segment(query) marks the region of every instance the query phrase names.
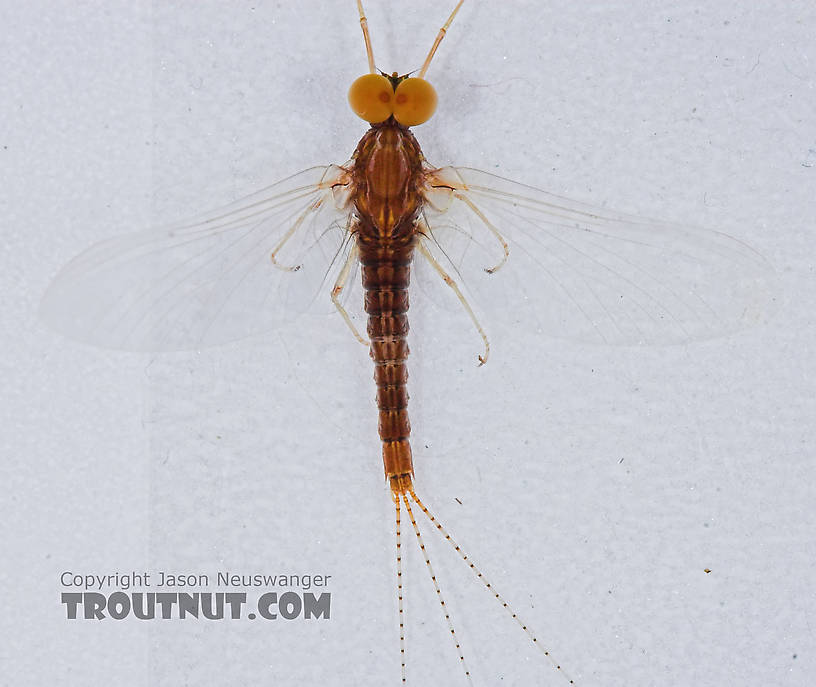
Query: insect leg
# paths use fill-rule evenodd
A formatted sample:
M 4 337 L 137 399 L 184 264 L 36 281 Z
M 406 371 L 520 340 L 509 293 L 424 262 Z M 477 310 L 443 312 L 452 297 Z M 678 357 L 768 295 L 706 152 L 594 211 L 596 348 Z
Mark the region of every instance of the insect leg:
M 470 209 L 484 224 L 495 236 L 502 246 L 504 254 L 500 262 L 490 268 L 485 268 L 485 271 L 490 274 L 493 274 L 505 264 L 509 256 L 509 247 L 505 239 L 499 231 L 484 214 L 466 195 L 454 191 L 454 197 L 465 203 Z
M 356 339 L 365 346 L 369 346 L 370 342 L 361 335 L 350 318 L 346 310 L 340 302 L 339 298 L 346 286 L 350 272 L 355 263 L 358 258 L 358 247 L 352 236 L 352 247 L 340 272 L 331 293 L 332 302 L 339 312 Z
M 294 272 L 300 269 L 302 265 L 284 265 L 278 262 L 276 257 L 283 247 L 301 226 L 309 214 L 317 211 L 321 206 L 325 199 L 325 195 L 319 198 L 309 205 L 298 217 L 292 225 L 286 232 L 271 252 L 270 259 L 274 266 L 284 271 Z
M 423 239 L 420 238 L 417 242 L 418 249 L 425 259 L 430 263 L 445 282 L 454 292 L 457 296 L 470 317 L 472 321 L 483 340 L 485 349 L 484 354 L 478 356 L 480 366 L 486 364 L 489 354 L 490 344 L 486 335 L 473 310 L 456 283 L 447 273 L 429 251 L 425 245 Z

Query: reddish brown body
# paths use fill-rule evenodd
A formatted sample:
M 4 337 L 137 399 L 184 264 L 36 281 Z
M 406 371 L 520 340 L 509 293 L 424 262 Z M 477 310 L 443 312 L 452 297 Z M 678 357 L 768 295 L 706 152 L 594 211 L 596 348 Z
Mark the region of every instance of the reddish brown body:
M 394 494 L 404 494 L 410 487 L 413 472 L 408 412 L 407 371 L 406 361 L 409 351 L 407 344 L 410 270 L 415 245 L 416 223 L 423 201 L 420 191 L 423 175 L 423 157 L 419 145 L 411 132 L 391 118 L 382 123 L 373 125 L 360 141 L 354 154 L 353 177 L 355 220 L 353 230 L 359 251 L 370 342 L 370 354 L 375 364 L 379 426 L 385 473 Z

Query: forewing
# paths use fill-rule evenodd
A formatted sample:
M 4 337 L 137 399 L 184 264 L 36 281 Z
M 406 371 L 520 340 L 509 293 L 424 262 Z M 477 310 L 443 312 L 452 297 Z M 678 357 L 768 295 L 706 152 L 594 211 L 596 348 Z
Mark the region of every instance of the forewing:
M 494 317 L 506 324 L 579 341 L 619 344 L 670 344 L 710 338 L 756 324 L 769 314 L 775 294 L 773 270 L 765 259 L 750 247 L 723 233 L 622 214 L 564 198 L 478 170 L 466 168 L 443 168 L 427 171 L 425 220 L 429 228 L 425 243 L 455 279 L 460 279 L 482 309 L 490 310 L 489 329 Z
M 351 179 L 344 167 L 313 167 L 223 208 L 173 226 L 131 234 L 98 243 L 71 261 L 52 282 L 40 306 L 44 321 L 70 337 L 105 347 L 130 350 L 184 350 L 224 343 L 272 328 L 307 308 L 339 264 L 348 245 L 349 206 L 344 191 Z

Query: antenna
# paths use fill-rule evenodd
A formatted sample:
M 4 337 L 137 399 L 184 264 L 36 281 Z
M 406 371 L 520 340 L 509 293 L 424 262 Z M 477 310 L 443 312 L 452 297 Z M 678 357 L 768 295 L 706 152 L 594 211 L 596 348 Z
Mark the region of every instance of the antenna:
M 418 74 L 418 78 L 423 78 L 429 67 L 431 61 L 436 51 L 444 37 L 454 18 L 464 2 L 464 0 L 460 0 L 457 4 L 445 23 L 440 29 L 429 53 L 423 65 Z
M 419 69 L 418 77 L 423 78 L 428 69 L 433 58 L 441 42 L 445 36 L 456 15 L 463 4 L 465 0 L 459 0 L 445 23 L 440 29 L 420 71 Z M 361 0 L 357 0 L 357 5 L 360 19 L 360 23 L 364 38 L 370 73 L 376 73 L 376 70 L 367 19 L 365 15 Z
M 371 43 L 367 20 L 365 16 L 361 0 L 357 0 L 357 4 L 360 18 L 360 23 L 364 38 L 366 49 L 370 72 L 371 73 L 376 73 L 375 65 Z

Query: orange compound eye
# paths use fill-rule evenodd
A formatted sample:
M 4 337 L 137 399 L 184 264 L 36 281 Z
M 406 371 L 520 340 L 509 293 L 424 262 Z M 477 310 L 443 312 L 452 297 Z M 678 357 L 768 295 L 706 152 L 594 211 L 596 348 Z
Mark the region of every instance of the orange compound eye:
M 390 117 L 393 111 L 394 91 L 390 81 L 384 76 L 377 74 L 367 74 L 356 79 L 352 84 L 348 93 L 348 99 L 352 110 L 364 120 L 372 124 L 384 121 Z
M 421 78 L 407 78 L 399 83 L 395 92 L 393 111 L 395 119 L 404 126 L 414 126 L 426 122 L 435 112 L 437 101 L 437 96 L 435 90 L 430 83 Z

